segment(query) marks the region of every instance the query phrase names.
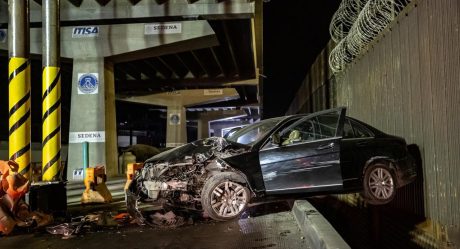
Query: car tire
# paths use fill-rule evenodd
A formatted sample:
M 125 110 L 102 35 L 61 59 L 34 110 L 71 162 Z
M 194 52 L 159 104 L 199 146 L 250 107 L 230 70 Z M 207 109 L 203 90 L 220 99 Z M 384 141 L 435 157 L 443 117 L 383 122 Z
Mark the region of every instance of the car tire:
M 223 172 L 215 175 L 208 179 L 205 184 L 202 191 L 201 200 L 203 209 L 212 219 L 221 221 L 230 220 L 239 217 L 242 212 L 246 209 L 250 199 L 250 192 L 241 176 L 232 172 Z
M 396 179 L 394 171 L 390 168 L 388 164 L 383 163 L 379 162 L 380 163 L 374 163 L 367 168 L 364 175 L 363 183 L 364 193 L 364 197 L 369 204 L 377 205 L 381 205 L 389 203 L 394 197 L 396 193 Z

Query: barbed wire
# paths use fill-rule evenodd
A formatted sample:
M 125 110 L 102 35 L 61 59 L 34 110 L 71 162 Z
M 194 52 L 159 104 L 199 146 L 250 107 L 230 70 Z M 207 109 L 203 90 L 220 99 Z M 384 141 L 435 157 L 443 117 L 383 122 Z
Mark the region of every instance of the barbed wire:
M 345 36 L 338 42 L 336 47 L 331 52 L 329 59 L 329 64 L 333 72 L 340 72 L 350 63 L 357 57 L 367 51 L 369 44 L 389 25 L 411 0 L 369 0 L 363 7 L 348 32 L 341 31 L 342 33 L 335 31 L 337 34 Z M 353 0 L 345 0 L 341 3 L 348 2 L 353 2 Z M 341 25 L 345 27 L 349 21 Z M 343 16 L 346 14 L 339 14 L 335 13 L 339 16 Z M 330 26 L 340 26 L 337 23 Z M 338 12 L 345 10 L 339 8 Z M 336 22 L 334 17 L 332 22 Z M 361 3 L 362 3 L 362 0 L 357 0 Z
M 369 0 L 343 0 L 340 4 L 338 9 L 333 16 L 329 27 L 329 31 L 332 39 L 337 43 L 341 41 L 348 33 L 353 24 L 357 18 L 362 9 Z

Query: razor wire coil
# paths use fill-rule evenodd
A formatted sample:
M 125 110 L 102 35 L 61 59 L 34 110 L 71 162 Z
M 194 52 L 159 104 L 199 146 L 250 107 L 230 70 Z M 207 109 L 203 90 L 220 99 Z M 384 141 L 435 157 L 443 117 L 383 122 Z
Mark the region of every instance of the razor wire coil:
M 335 14 L 331 22 L 330 29 L 332 39 L 339 44 L 331 51 L 329 58 L 329 64 L 333 72 L 340 72 L 357 57 L 367 51 L 369 45 L 397 16 L 411 0 L 370 0 L 366 1 L 360 0 L 343 0 L 338 10 Z M 362 2 L 366 2 L 354 21 L 348 31 L 347 28 L 354 15 L 350 9 L 357 10 Z

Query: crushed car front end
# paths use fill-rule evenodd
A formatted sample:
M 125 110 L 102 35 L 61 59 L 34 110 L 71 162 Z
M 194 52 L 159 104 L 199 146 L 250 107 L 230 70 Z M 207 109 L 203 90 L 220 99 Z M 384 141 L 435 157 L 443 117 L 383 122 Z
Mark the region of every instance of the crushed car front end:
M 161 209 L 168 206 L 197 210 L 202 210 L 201 203 L 201 192 L 207 179 L 218 172 L 229 171 L 233 170 L 223 159 L 240 154 L 248 150 L 248 148 L 237 144 L 230 143 L 223 138 L 214 137 L 187 144 L 159 154 L 146 161 L 143 168 L 137 171 L 133 179 L 126 192 L 126 201 L 128 212 L 142 222 L 146 222 L 139 208 L 145 203 L 154 208 Z

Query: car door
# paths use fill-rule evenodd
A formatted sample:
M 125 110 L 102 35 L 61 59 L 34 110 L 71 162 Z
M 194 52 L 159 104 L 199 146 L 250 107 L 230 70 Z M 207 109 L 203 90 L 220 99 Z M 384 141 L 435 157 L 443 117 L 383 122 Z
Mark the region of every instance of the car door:
M 338 108 L 313 114 L 306 117 L 296 122 L 283 130 L 276 132 L 280 138 L 280 144 L 267 143 L 259 152 L 259 158 L 265 186 L 266 192 L 274 194 L 304 192 L 322 191 L 342 188 L 342 178 L 340 166 L 340 140 L 342 132 L 343 120 L 345 113 L 345 108 Z
M 372 157 L 370 153 L 373 149 L 374 134 L 371 131 L 361 124 L 352 119 L 345 117 L 343 132 L 341 143 L 341 161 L 342 175 L 344 183 L 344 189 L 352 189 L 362 187 L 362 182 L 361 178 L 363 173 L 363 168 L 368 159 Z

